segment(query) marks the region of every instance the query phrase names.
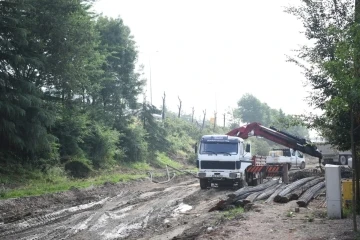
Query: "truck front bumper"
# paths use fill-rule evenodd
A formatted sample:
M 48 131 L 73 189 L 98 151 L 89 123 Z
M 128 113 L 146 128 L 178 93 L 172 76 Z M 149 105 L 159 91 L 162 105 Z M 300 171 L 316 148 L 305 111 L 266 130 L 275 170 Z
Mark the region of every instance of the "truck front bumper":
M 242 177 L 242 173 L 236 172 L 198 172 L 197 175 L 200 178 L 206 178 L 216 180 L 220 180 L 218 181 L 229 179 L 238 179 Z

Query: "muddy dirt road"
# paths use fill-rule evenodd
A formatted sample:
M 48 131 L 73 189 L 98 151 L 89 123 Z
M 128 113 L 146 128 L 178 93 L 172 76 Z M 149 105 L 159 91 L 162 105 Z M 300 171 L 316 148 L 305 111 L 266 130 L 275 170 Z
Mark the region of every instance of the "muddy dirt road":
M 42 208 L 38 205 L 26 210 L 26 204 L 23 204 L 22 217 L 17 215 L 18 220 L 14 221 L 15 218 L 3 217 L 10 214 L 11 200 L 0 203 L 2 207 L 3 219 L 8 219 L 0 225 L 0 239 L 124 239 L 169 239 L 181 235 L 186 228 L 190 235 L 192 231 L 197 233 L 211 223 L 212 218 L 216 221 L 215 214 L 206 213 L 208 209 L 218 200 L 218 196 L 224 196 L 227 191 L 220 191 L 216 189 L 201 192 L 197 179 L 188 178 L 178 183 L 172 182 L 165 185 L 152 183 L 147 181 L 121 186 L 108 186 L 112 194 L 103 198 L 99 195 L 99 200 L 79 205 L 74 202 L 73 207 L 64 207 L 64 201 L 56 208 L 56 202 L 49 199 L 43 199 L 49 206 Z M 13 208 L 21 208 L 22 202 L 14 203 Z M 83 198 L 88 194 L 83 192 Z
M 327 239 L 355 239 L 351 232 L 351 219 L 335 220 L 326 219 L 326 209 L 321 206 L 325 198 L 315 200 L 306 208 L 301 208 L 300 213 L 287 216 L 296 206 L 295 201 L 283 204 L 257 202 L 254 209 L 229 219 L 225 217 L 224 212 L 207 212 L 214 204 L 229 193 L 231 189 L 218 189 L 200 190 L 198 180 L 190 177 L 176 177 L 172 182 L 164 184 L 156 184 L 147 179 L 131 182 L 113 184 L 109 183 L 102 186 L 79 190 L 74 188 L 66 192 L 35 197 L 4 200 L 0 201 L 0 239 L 103 239 L 151 239 L 155 240 L 170 239 L 297 239 L 310 239 L 314 240 Z

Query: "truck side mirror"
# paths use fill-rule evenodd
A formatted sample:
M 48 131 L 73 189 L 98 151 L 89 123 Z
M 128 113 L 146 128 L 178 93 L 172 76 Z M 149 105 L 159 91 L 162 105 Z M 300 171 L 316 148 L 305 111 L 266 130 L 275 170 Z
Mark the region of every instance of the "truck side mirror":
M 197 143 L 194 144 L 194 150 L 196 155 L 198 148 Z
M 246 147 L 245 152 L 250 153 L 251 149 L 251 148 L 250 144 L 246 144 Z

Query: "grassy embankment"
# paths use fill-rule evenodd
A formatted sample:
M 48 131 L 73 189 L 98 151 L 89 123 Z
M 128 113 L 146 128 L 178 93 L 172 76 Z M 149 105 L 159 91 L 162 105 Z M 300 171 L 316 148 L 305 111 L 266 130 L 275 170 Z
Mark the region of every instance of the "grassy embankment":
M 39 195 L 69 190 L 71 187 L 82 188 L 101 185 L 106 182 L 110 182 L 114 183 L 119 182 L 125 182 L 136 179 L 147 178 L 146 171 L 156 171 L 155 176 L 163 175 L 158 172 L 164 172 L 165 165 L 171 166 L 177 168 L 183 169 L 185 166 L 160 154 L 153 163 L 155 167 L 143 162 L 139 162 L 117 166 L 110 170 L 94 171 L 91 177 L 83 179 L 76 179 L 68 176 L 61 167 L 53 167 L 46 173 L 44 173 L 39 170 L 31 170 L 19 167 L 7 169 L 4 168 L 0 169 L 0 184 L 4 185 L 0 187 L 0 199 L 4 199 Z

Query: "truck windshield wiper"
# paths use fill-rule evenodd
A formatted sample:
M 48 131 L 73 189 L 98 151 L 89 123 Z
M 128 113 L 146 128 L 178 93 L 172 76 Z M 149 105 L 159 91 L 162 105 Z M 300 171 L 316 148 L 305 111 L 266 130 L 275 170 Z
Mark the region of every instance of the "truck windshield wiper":
M 218 154 L 223 154 L 230 155 L 231 157 L 232 154 L 228 152 L 218 152 Z
M 202 152 L 206 154 L 207 153 L 209 153 L 217 155 L 217 153 L 212 151 L 206 151 Z

